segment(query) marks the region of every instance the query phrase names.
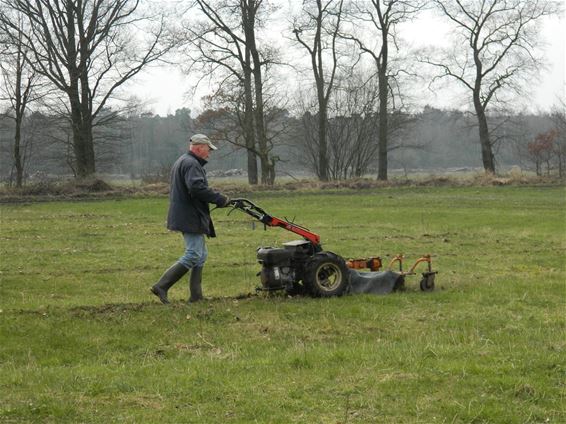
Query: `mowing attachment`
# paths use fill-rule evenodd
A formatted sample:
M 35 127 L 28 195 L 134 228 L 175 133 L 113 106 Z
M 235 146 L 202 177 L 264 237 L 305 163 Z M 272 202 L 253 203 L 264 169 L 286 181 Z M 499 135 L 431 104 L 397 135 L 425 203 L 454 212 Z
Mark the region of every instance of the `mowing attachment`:
M 365 272 L 360 276 L 352 273 L 352 277 L 363 277 L 363 281 L 366 282 L 370 276 L 374 278 L 372 282 L 374 286 L 385 284 L 385 288 L 379 288 L 386 292 L 393 291 L 404 288 L 405 278 L 407 276 L 417 275 L 415 270 L 420 263 L 427 263 L 427 271 L 423 272 L 420 282 L 420 287 L 422 291 L 432 291 L 434 287 L 435 276 L 438 272 L 432 270 L 432 264 L 431 255 L 424 255 L 416 260 L 408 271 L 403 270 L 404 255 L 398 254 L 390 261 L 386 272 L 392 272 L 401 277 L 394 281 L 392 286 L 391 280 L 385 283 L 380 282 L 385 274 L 379 272 L 383 265 L 381 257 L 375 257 L 360 259 L 348 259 L 345 264 L 352 270 L 369 269 L 371 272 Z M 393 267 L 398 262 L 398 270 L 394 272 Z
M 393 265 L 397 262 L 399 265 L 399 273 L 405 276 L 410 275 L 416 275 L 415 270 L 418 265 L 422 263 L 427 263 L 427 271 L 422 273 L 422 277 L 420 281 L 420 287 L 422 291 L 432 291 L 434 288 L 435 276 L 438 272 L 432 270 L 432 264 L 431 255 L 427 254 L 417 259 L 411 267 L 408 272 L 403 272 L 403 266 L 404 256 L 400 254 L 394 257 L 389 264 L 389 269 L 392 269 Z

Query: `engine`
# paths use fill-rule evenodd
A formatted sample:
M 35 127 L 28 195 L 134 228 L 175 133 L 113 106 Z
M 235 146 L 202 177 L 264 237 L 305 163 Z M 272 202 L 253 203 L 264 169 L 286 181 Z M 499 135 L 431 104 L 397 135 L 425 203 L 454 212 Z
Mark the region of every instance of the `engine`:
M 302 240 L 289 242 L 284 244 L 282 248 L 264 247 L 258 249 L 257 254 L 258 261 L 262 266 L 261 270 L 259 274 L 263 290 L 275 290 L 284 289 L 288 291 L 292 291 L 301 279 L 302 281 L 302 273 L 306 262 L 313 253 L 313 246 L 310 241 Z

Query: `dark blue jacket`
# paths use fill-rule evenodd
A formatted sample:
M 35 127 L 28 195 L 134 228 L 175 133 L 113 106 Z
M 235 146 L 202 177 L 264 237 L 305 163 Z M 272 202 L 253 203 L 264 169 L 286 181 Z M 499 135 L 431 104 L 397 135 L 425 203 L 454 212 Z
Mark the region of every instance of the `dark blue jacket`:
M 210 216 L 209 203 L 213 203 L 219 206 L 224 206 L 227 197 L 209 188 L 204 165 L 208 162 L 190 152 L 183 155 L 174 163 L 171 173 L 170 199 L 167 224 L 169 230 L 191 233 L 205 234 L 211 237 L 216 236 L 213 224 Z

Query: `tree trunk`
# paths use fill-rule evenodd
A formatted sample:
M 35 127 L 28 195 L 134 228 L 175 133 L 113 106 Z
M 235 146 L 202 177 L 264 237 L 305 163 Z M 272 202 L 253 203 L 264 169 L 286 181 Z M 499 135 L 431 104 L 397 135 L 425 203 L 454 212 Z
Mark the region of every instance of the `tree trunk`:
M 273 185 L 275 181 L 276 175 L 275 171 L 275 167 L 276 161 L 273 159 L 269 161 L 269 167 L 268 172 L 269 176 L 268 185 Z
M 258 185 L 258 175 L 257 156 L 253 150 L 255 146 L 251 143 L 254 141 L 247 138 L 246 137 L 247 159 L 247 163 L 248 183 L 251 185 Z
M 482 63 L 479 57 L 479 51 L 477 47 L 477 39 L 474 45 L 474 61 L 476 68 L 476 73 L 474 85 L 472 92 L 473 96 L 473 101 L 476 114 L 478 121 L 479 140 L 480 142 L 483 166 L 486 173 L 495 174 L 495 162 L 489 135 L 489 131 L 486 114 L 485 112 L 487 104 L 482 104 L 480 93 L 482 85 Z
M 481 147 L 482 160 L 484 169 L 487 173 L 495 174 L 495 162 L 491 142 L 490 143 L 489 131 L 485 109 L 483 108 L 479 99 L 479 93 L 474 92 L 474 103 L 479 129 L 479 139 Z
M 21 148 L 21 130 L 25 105 L 22 104 L 22 94 L 21 90 L 22 78 L 22 63 L 18 54 L 18 60 L 16 72 L 16 82 L 15 86 L 16 90 L 15 95 L 15 124 L 14 147 L 13 153 L 14 155 L 14 165 L 16 169 L 16 187 L 21 187 L 23 180 L 23 167 L 20 146 Z
M 89 85 L 88 65 L 89 55 L 88 51 L 89 47 L 85 39 L 81 35 L 80 40 L 80 77 L 81 94 L 80 98 L 81 104 L 82 125 L 81 132 L 84 145 L 85 155 L 86 162 L 85 162 L 87 173 L 86 177 L 92 177 L 95 173 L 95 155 L 93 133 L 93 117 L 92 102 Z
M 258 172 L 257 157 L 255 151 L 256 147 L 253 111 L 252 79 L 250 49 L 246 45 L 246 51 L 244 75 L 244 134 L 247 153 L 247 161 L 248 183 L 251 185 L 258 185 Z
M 321 99 L 319 93 L 319 109 L 318 118 L 319 122 L 318 129 L 319 142 L 318 151 L 318 166 L 317 173 L 320 181 L 328 181 L 328 170 L 327 145 L 326 141 L 327 137 L 327 104 L 324 98 Z
M 96 171 L 95 166 L 95 158 L 94 145 L 92 133 L 92 123 L 89 118 L 91 117 L 89 116 L 83 118 L 83 126 L 81 130 L 82 140 L 83 145 L 84 143 L 85 157 L 85 165 L 86 173 L 85 178 L 93 177 Z
M 86 166 L 86 155 L 84 152 L 84 147 L 82 142 L 80 128 L 78 127 L 77 120 L 81 119 L 78 118 L 79 114 L 72 110 L 72 126 L 73 140 L 74 166 L 77 178 L 86 178 L 88 172 Z
M 319 149 L 318 176 L 321 181 L 329 181 L 328 170 L 327 133 L 328 100 L 330 92 L 330 87 L 327 95 L 325 95 L 324 72 L 323 66 L 321 33 L 322 29 L 320 23 L 317 27 L 317 34 L 315 38 L 315 43 L 316 47 L 313 51 L 313 71 L 315 71 L 315 77 L 319 107 Z M 321 5 L 318 3 L 320 11 Z
M 261 183 L 269 185 L 270 166 L 268 158 L 269 151 L 268 150 L 267 136 L 265 127 L 263 103 L 261 70 L 259 60 L 259 54 L 257 52 L 253 53 L 254 59 L 254 78 L 256 102 L 255 109 L 255 120 L 256 132 L 258 140 L 258 146 L 261 168 Z
M 386 181 L 388 178 L 388 163 L 387 140 L 387 110 L 380 105 L 379 126 L 379 133 L 378 156 L 378 174 L 377 179 L 379 180 Z
M 258 157 L 260 158 L 261 172 L 261 183 L 264 185 L 273 185 L 271 184 L 270 183 L 270 175 L 268 155 L 262 154 Z
M 386 63 L 382 63 L 378 70 L 379 77 L 378 81 L 379 85 L 379 133 L 378 156 L 378 180 L 386 181 L 388 178 L 388 112 L 387 108 L 388 104 L 388 81 L 386 73 L 387 71 Z M 386 44 L 385 37 L 383 43 Z M 385 49 L 385 56 L 386 54 L 386 47 Z
M 92 120 L 90 108 L 90 101 L 88 89 L 88 76 L 85 52 L 86 47 L 82 41 L 77 51 L 76 40 L 75 17 L 72 5 L 70 2 L 67 6 L 67 26 L 69 45 L 67 53 L 68 59 L 67 69 L 69 76 L 69 87 L 67 90 L 71 111 L 71 123 L 73 135 L 73 149 L 75 157 L 75 165 L 76 177 L 83 179 L 93 176 L 95 172 L 95 159 L 92 132 Z M 78 61 L 80 52 L 81 60 Z
M 95 164 L 94 149 L 92 135 L 92 123 L 88 117 L 85 118 L 82 114 L 80 102 L 76 97 L 69 95 L 71 107 L 71 122 L 73 137 L 73 150 L 75 158 L 75 164 L 76 176 L 80 179 L 88 178 L 93 176 L 95 172 Z
M 23 166 L 20 147 L 21 145 L 21 136 L 22 116 L 19 116 L 19 112 L 17 112 L 15 133 L 14 140 L 14 165 L 16 169 L 16 187 L 22 187 L 23 179 Z

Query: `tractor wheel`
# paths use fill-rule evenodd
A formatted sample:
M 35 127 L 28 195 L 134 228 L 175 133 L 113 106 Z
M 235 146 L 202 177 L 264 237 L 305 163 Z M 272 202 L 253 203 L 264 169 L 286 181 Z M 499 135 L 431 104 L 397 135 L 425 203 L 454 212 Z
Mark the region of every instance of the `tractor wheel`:
M 303 283 L 311 295 L 318 297 L 325 297 L 340 296 L 345 293 L 349 285 L 349 274 L 344 260 L 337 255 L 331 252 L 322 252 L 314 255 L 306 264 Z
M 420 282 L 420 289 L 423 291 L 433 291 L 435 286 L 435 273 L 423 273 L 423 277 Z

